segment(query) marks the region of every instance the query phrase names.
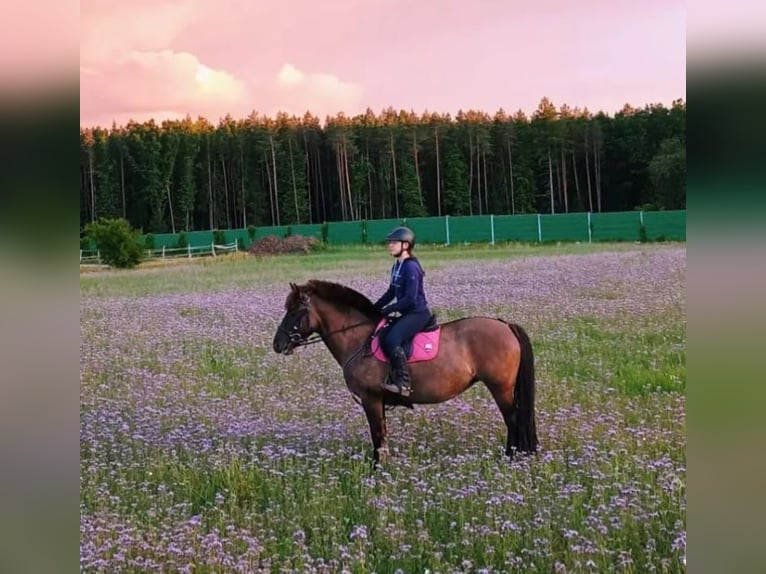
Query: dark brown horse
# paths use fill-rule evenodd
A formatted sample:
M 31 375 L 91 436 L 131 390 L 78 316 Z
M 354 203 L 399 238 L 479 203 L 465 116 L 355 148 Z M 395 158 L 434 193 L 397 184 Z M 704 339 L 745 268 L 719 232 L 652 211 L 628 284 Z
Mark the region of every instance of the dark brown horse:
M 313 280 L 304 285 L 291 284 L 285 304 L 286 313 L 274 336 L 273 347 L 275 352 L 288 355 L 297 347 L 316 341 L 323 341 L 342 368 L 344 378 L 350 391 L 363 408 L 369 424 L 376 463 L 387 451 L 385 405 L 433 404 L 451 400 L 480 380 L 485 384 L 500 410 L 507 427 L 506 453 L 512 460 L 514 451 L 534 453 L 538 446 L 534 407 L 535 390 L 534 357 L 529 337 L 521 326 L 493 318 L 473 317 L 455 320 L 441 325 L 440 344 L 437 356 L 428 361 L 409 363 L 412 380 L 412 394 L 406 397 L 385 392 L 380 386 L 388 374 L 388 365 L 370 355 L 369 343 L 382 316 L 368 298 L 354 290 L 335 283 Z M 308 339 L 314 333 L 320 336 L 316 339 Z

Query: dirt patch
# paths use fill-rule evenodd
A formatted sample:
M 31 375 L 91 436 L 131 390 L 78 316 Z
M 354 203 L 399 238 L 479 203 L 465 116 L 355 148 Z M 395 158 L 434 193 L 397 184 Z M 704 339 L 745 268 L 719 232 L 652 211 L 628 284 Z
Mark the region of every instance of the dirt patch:
M 312 252 L 319 244 L 319 240 L 314 237 L 307 237 L 295 235 L 284 238 L 271 235 L 263 238 L 257 241 L 253 242 L 248 251 L 252 254 L 257 255 L 272 255 L 296 253 L 299 254 L 307 254 Z

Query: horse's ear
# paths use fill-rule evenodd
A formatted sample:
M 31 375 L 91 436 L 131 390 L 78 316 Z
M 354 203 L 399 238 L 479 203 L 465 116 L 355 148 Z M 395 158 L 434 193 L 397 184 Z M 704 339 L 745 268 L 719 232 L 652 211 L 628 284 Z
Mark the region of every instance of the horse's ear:
M 295 292 L 298 291 L 297 285 L 295 283 L 291 282 L 290 281 L 289 285 L 291 289 L 291 291 Z

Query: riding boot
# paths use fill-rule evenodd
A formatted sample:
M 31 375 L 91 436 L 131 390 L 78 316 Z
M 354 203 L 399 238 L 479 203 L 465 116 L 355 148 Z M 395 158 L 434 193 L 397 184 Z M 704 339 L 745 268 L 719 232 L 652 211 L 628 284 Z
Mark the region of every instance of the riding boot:
M 410 376 L 407 364 L 407 357 L 402 347 L 395 347 L 392 351 L 389 361 L 392 368 L 392 372 L 393 378 L 384 382 L 383 387 L 390 392 L 407 396 L 410 394 Z

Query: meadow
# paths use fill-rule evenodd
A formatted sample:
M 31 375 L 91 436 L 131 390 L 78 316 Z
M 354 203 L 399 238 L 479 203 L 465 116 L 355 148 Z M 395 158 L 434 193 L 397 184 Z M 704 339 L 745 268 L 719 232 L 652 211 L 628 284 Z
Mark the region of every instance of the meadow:
M 365 415 L 346 389 L 340 368 L 322 344 L 304 348 L 289 357 L 275 355 L 270 344 L 291 282 L 317 278 L 342 282 L 374 299 L 385 290 L 391 261 L 384 248 L 360 247 L 325 251 L 313 255 L 260 258 L 243 255 L 169 266 L 81 274 L 80 565 L 83 572 L 250 572 L 455 573 L 482 572 L 685 572 L 686 535 L 685 402 L 686 365 L 686 244 L 571 244 L 432 247 L 417 250 L 425 269 L 429 301 L 441 321 L 479 313 L 520 323 L 529 332 L 536 357 L 539 454 L 508 463 L 503 454 L 506 428 L 487 390 L 479 384 L 449 403 L 388 411 L 390 456 L 379 470 L 371 468 L 369 433 Z

